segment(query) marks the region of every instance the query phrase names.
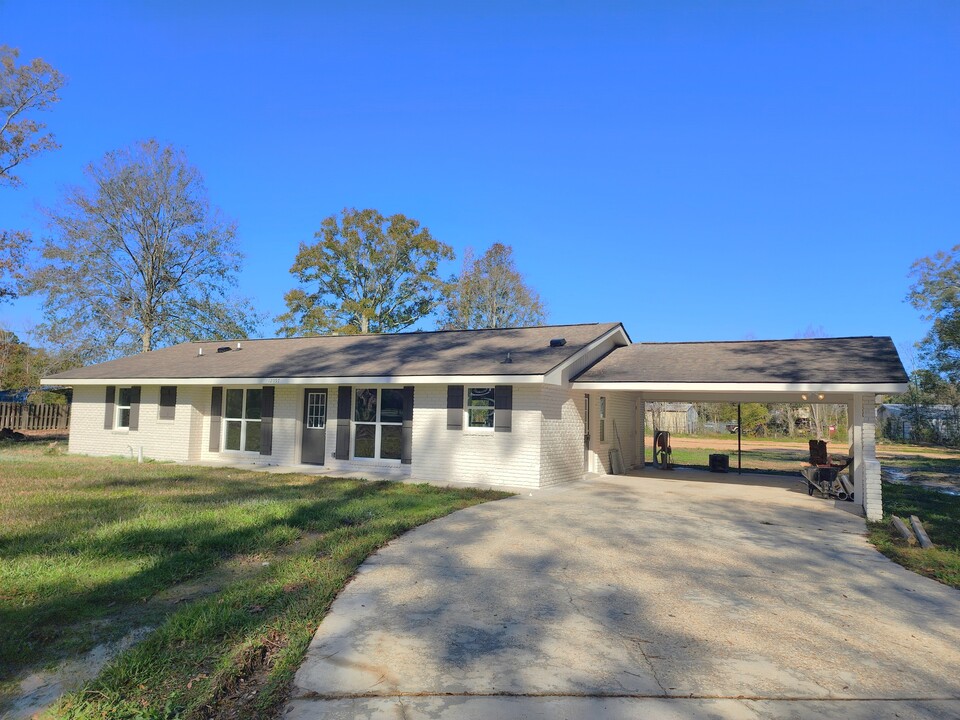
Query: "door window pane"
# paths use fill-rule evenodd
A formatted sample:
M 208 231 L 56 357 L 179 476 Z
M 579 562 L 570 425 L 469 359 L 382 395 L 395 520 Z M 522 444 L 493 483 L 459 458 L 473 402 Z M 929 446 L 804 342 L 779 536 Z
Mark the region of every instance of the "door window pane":
M 381 447 L 380 458 L 398 460 L 401 458 L 401 441 L 402 425 L 383 425 L 381 428 Z
M 258 389 L 251 389 L 247 391 L 245 415 L 246 419 L 259 420 L 261 417 L 261 406 L 262 390 Z
M 376 426 L 372 424 L 359 424 L 355 426 L 355 441 L 354 456 L 362 458 L 375 458 L 375 448 Z
M 326 393 L 315 392 L 308 394 L 307 405 L 307 427 L 310 429 L 322 429 L 325 425 L 326 407 L 325 409 Z
M 377 418 L 377 390 L 374 388 L 365 388 L 356 390 L 355 407 L 355 415 L 354 420 L 358 422 L 376 422 Z
M 403 419 L 403 394 L 402 390 L 396 389 L 383 389 L 381 392 L 381 415 L 380 420 L 384 423 L 401 423 Z
M 226 427 L 225 448 L 228 450 L 240 450 L 241 444 L 241 421 L 226 421 Z
M 243 407 L 243 390 L 235 389 L 228 389 L 226 392 L 226 401 L 225 416 L 228 418 L 241 418 Z

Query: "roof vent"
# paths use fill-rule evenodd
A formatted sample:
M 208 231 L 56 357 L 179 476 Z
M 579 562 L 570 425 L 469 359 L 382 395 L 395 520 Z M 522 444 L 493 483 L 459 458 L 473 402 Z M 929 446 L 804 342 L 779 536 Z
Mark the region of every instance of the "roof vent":
M 201 356 L 203 356 L 203 348 L 201 347 L 198 348 L 198 354 L 197 352 L 198 357 Z
M 217 353 L 223 353 L 231 351 L 232 348 L 229 346 L 222 346 L 217 348 Z
M 504 360 L 503 363 L 508 364 L 512 363 L 512 361 L 511 352 L 508 351 Z
M 555 338 L 550 340 L 550 347 L 560 347 L 564 346 L 567 342 L 565 338 Z
M 236 350 L 238 350 L 238 351 L 242 349 L 241 342 L 238 341 L 236 345 Z

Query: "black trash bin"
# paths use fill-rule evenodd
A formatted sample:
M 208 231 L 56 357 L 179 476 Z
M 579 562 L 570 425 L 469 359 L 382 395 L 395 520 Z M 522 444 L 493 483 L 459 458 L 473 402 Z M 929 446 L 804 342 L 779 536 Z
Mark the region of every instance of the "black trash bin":
M 729 471 L 729 456 L 725 454 L 709 454 L 709 468 L 711 472 L 726 473 Z

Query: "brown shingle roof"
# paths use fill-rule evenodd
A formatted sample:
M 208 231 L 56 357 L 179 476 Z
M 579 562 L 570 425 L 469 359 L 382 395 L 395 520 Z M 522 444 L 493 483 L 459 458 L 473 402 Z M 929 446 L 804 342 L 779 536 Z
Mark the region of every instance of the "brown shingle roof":
M 907 383 L 907 376 L 891 337 L 849 337 L 758 341 L 666 343 L 638 343 L 616 349 L 575 378 L 579 382 L 684 383 L 811 383 L 866 384 Z
M 237 341 L 187 343 L 77 369 L 51 376 L 50 381 L 68 384 L 70 380 L 97 379 L 279 378 L 492 375 L 544 375 L 599 337 L 618 327 L 620 323 L 604 323 L 504 329 L 250 340 L 242 340 L 242 350 L 235 350 Z M 550 348 L 550 339 L 565 338 L 566 345 Z M 230 347 L 229 351 L 218 353 L 218 347 Z M 504 362 L 509 351 L 512 362 Z

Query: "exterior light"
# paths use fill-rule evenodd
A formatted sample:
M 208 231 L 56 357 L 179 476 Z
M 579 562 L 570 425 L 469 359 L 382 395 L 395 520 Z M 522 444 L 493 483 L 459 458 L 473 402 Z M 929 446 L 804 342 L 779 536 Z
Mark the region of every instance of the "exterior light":
M 818 397 L 819 400 L 823 400 L 825 396 L 823 393 L 818 393 L 817 397 Z
M 809 398 L 808 397 L 807 394 L 803 393 L 801 395 L 801 399 L 805 401 Z

